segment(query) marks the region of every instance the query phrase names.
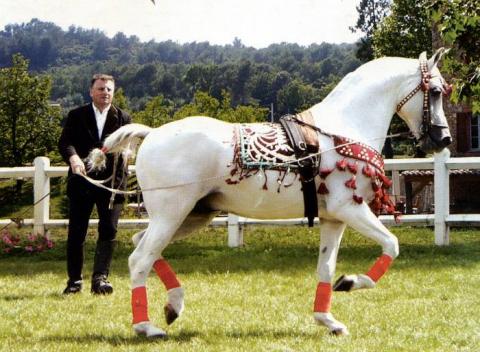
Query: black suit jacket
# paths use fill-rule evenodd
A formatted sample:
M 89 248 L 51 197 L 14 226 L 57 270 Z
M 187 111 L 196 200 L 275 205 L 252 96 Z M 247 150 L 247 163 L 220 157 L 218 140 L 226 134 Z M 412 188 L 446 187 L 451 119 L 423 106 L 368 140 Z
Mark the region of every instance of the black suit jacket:
M 124 111 L 112 104 L 108 112 L 101 138 L 98 137 L 98 130 L 92 103 L 71 110 L 68 115 L 58 144 L 60 153 L 64 161 L 69 165 L 69 159 L 73 154 L 78 154 L 81 159 L 85 159 L 93 148 L 101 148 L 106 137 L 122 126 L 131 122 L 130 116 Z M 104 171 L 93 173 L 88 173 L 89 176 L 95 179 L 105 179 L 111 176 L 113 171 L 113 156 L 109 154 L 107 157 L 107 166 Z M 122 180 L 126 183 L 126 177 L 124 177 L 126 170 L 122 170 L 122 159 L 120 156 L 117 169 L 115 186 L 119 187 Z M 70 167 L 69 176 L 72 172 Z

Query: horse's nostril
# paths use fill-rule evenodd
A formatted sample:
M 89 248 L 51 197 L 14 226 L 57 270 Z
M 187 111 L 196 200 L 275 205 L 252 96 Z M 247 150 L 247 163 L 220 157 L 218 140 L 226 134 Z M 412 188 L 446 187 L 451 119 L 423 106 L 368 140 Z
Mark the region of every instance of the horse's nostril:
M 442 140 L 443 147 L 444 145 L 445 147 L 451 144 L 452 143 L 452 139 L 449 135 L 448 137 L 444 137 Z

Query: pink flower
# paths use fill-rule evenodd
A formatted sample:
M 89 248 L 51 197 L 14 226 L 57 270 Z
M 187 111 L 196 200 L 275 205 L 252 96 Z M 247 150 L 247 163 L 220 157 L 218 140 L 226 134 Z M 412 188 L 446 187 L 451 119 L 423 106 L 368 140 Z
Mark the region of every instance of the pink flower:
M 33 247 L 29 245 L 27 246 L 25 246 L 25 250 L 28 252 L 33 252 Z
M 10 253 L 12 249 L 13 248 L 4 248 L 3 252 L 4 250 L 4 253 Z
M 46 243 L 47 248 L 51 249 L 52 247 L 53 249 L 54 245 L 53 241 L 49 240 L 47 240 Z
M 28 241 L 33 242 L 35 242 L 37 239 L 36 235 L 32 234 L 31 234 L 27 237 Z
M 3 242 L 8 245 L 12 245 L 13 244 L 11 238 L 6 234 L 4 234 L 2 238 Z

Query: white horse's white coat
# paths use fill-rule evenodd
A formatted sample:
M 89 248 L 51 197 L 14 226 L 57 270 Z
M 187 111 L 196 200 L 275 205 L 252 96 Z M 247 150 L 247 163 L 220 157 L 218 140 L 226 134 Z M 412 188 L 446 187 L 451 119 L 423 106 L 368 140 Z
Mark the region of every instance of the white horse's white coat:
M 136 237 L 137 246 L 129 259 L 132 287 L 145 286 L 147 277 L 155 261 L 162 257 L 162 252 L 171 241 L 185 236 L 194 230 L 209 223 L 219 210 L 253 218 L 292 218 L 303 217 L 303 201 L 300 182 L 296 180 L 292 186 L 278 191 L 276 171 L 266 171 L 268 190 L 261 190 L 266 178 L 261 172 L 234 185 L 225 183 L 231 170 L 234 150 L 232 142 L 234 125 L 206 117 L 191 117 L 151 130 L 140 125 L 127 125 L 110 136 L 104 144 L 110 150 L 135 136 L 146 137 L 138 150 L 136 170 L 139 185 L 143 190 L 144 203 L 150 218 L 148 229 Z M 310 109 L 317 126 L 328 132 L 351 138 L 371 146 L 378 151 L 382 149 L 390 122 L 397 104 L 419 84 L 421 77 L 418 60 L 398 58 L 383 58 L 368 63 L 346 76 L 325 100 Z M 399 253 L 398 241 L 370 210 L 367 204 L 372 198 L 371 180 L 358 173 L 356 194 L 365 200 L 361 205 L 352 201 L 352 190 L 343 185 L 351 175 L 335 170 L 335 164 L 341 158 L 333 149 L 331 137 L 319 134 L 321 150 L 328 150 L 321 156 L 321 169 L 334 169 L 333 173 L 324 181 L 331 193 L 319 196 L 320 238 L 320 250 L 317 270 L 319 282 L 331 282 L 334 276 L 338 250 L 345 227 L 349 225 L 381 246 L 382 252 L 394 259 Z M 416 137 L 420 137 L 423 95 L 419 91 L 399 112 Z M 315 319 L 336 333 L 347 334 L 347 328 L 329 313 L 315 313 Z M 429 86 L 443 88 L 444 82 L 436 66 L 442 52 L 438 53 L 427 62 L 432 76 Z M 375 283 L 367 275 L 350 275 L 354 289 L 375 287 Z M 435 123 L 447 125 L 440 99 L 432 104 L 432 118 Z M 181 293 L 169 294 L 168 301 L 179 315 L 183 307 L 183 289 Z M 142 325 L 139 333 L 148 333 L 149 329 Z

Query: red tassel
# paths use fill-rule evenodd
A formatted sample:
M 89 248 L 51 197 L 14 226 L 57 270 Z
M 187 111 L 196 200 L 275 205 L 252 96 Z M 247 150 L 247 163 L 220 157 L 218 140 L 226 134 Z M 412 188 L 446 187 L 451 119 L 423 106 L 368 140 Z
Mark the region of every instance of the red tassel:
M 375 182 L 372 182 L 371 187 L 372 185 L 372 189 L 375 193 L 376 192 L 380 189 L 379 185 Z
M 352 189 L 356 189 L 356 178 L 355 176 L 351 176 L 353 177 L 351 178 L 345 182 L 345 186 Z
M 353 198 L 353 199 L 356 203 L 361 204 L 363 201 L 363 197 L 359 196 L 358 196 L 354 194 L 352 198 Z
M 357 167 L 357 163 L 356 162 L 354 163 L 347 163 L 348 170 L 353 174 L 356 174 L 358 169 Z
M 333 172 L 333 169 L 321 169 L 320 172 L 320 176 L 323 180 L 324 179 L 328 176 Z
M 381 181 L 383 185 L 381 186 L 384 188 L 390 188 L 393 183 L 386 175 L 380 172 L 377 172 L 376 174 Z
M 336 165 L 337 169 L 341 171 L 345 171 L 347 166 L 347 161 L 345 159 L 337 161 Z
M 367 176 L 367 177 L 371 178 L 375 176 L 375 170 L 371 167 L 369 165 L 365 165 L 362 170 L 363 175 Z
M 393 182 L 393 181 L 388 178 L 388 177 L 384 177 L 386 178 L 384 179 L 382 187 L 386 189 L 390 188 L 392 186 Z
M 317 191 L 318 194 L 329 194 L 329 191 L 325 184 L 325 183 L 322 182 L 319 186 L 318 190 Z

